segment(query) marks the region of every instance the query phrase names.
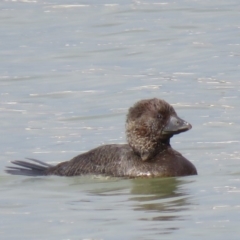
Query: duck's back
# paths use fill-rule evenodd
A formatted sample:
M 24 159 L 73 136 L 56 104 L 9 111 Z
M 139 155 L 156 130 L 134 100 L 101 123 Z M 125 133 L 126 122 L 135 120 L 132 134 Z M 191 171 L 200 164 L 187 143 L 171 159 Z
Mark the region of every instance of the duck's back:
M 126 144 L 113 144 L 109 145 L 106 145 L 98 147 L 87 152 L 79 155 L 75 157 L 69 161 L 63 162 L 55 166 L 48 169 L 47 171 L 47 175 L 73 176 L 79 175 L 90 174 L 104 174 L 114 176 L 124 176 L 124 170 L 122 167 L 123 163 L 127 163 L 125 160 L 131 151 L 131 148 Z
M 127 144 L 112 144 L 101 146 L 90 151 L 77 156 L 71 160 L 66 162 L 63 162 L 47 170 L 47 175 L 73 176 L 87 174 L 101 174 L 118 177 L 155 177 L 184 176 L 197 174 L 196 167 L 179 153 L 168 146 L 163 152 L 159 153 L 150 161 L 143 161 L 138 155 L 137 156 Z

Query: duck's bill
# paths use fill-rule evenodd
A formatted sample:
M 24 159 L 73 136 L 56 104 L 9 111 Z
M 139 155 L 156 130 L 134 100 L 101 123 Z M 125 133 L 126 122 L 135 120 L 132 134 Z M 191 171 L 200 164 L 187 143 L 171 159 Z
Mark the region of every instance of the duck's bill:
M 171 116 L 168 122 L 162 131 L 162 134 L 165 135 L 173 135 L 190 130 L 192 128 L 191 124 L 182 119 L 177 116 Z

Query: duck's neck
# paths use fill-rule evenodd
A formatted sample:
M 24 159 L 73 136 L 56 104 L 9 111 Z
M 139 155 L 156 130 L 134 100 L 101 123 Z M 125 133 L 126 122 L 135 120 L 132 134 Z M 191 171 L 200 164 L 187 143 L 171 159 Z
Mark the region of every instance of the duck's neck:
M 136 143 L 135 141 L 133 142 L 129 141 L 129 144 L 132 148 L 135 153 L 140 156 L 143 161 L 151 161 L 156 155 L 165 150 L 170 146 L 170 138 L 166 139 L 162 139 L 157 141 L 150 141 L 149 138 L 141 138 L 143 139 L 138 139 L 138 141 Z
M 155 149 L 152 151 L 151 158 L 153 158 L 158 154 L 164 151 L 168 148 L 171 147 L 170 142 L 170 137 L 169 139 L 165 139 L 157 142 Z
M 158 145 L 159 144 L 160 149 L 163 148 L 170 146 L 170 138 L 166 138 L 168 139 L 164 139 L 160 141 L 159 141 Z

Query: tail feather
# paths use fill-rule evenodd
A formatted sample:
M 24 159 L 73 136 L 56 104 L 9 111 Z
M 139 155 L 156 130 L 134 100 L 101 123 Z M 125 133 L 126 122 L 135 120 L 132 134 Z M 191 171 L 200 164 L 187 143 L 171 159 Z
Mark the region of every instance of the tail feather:
M 46 163 L 36 159 L 32 158 L 26 158 L 26 159 L 40 164 L 48 167 L 52 167 L 53 165 Z
M 30 163 L 32 162 L 18 160 L 12 161 L 10 162 L 21 167 L 15 167 L 9 166 L 5 171 L 10 174 L 15 175 L 35 176 L 41 176 L 46 175 L 46 170 L 50 167 L 52 167 L 52 165 L 48 164 L 38 160 L 30 158 L 27 158 L 27 160 L 34 162 L 36 163 Z
M 16 160 L 11 162 L 14 164 L 22 167 L 23 167 L 27 168 L 41 171 L 46 169 L 46 167 L 44 166 L 42 166 L 35 164 L 23 161 Z
M 6 169 L 5 171 L 10 174 L 12 175 L 16 175 L 31 176 L 43 176 L 46 175 L 42 172 L 38 172 L 26 169 L 20 168 L 15 169 L 11 169 L 11 167 L 8 167 L 7 171 Z

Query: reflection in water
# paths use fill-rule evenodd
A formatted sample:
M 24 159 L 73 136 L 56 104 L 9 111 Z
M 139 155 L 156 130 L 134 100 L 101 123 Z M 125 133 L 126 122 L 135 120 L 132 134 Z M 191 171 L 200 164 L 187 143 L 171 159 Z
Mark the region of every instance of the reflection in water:
M 144 233 L 165 234 L 169 234 L 181 228 L 181 223 L 188 219 L 188 215 L 186 213 L 192 206 L 193 202 L 189 200 L 190 196 L 183 186 L 185 185 L 189 185 L 192 179 L 186 178 L 168 178 L 136 179 L 115 179 L 111 178 L 89 179 L 76 178 L 75 186 L 84 183 L 85 187 L 88 181 L 88 189 L 84 189 L 88 192 L 89 199 L 79 199 L 68 203 L 72 211 L 83 211 L 82 207 L 84 204 L 86 209 L 91 209 L 93 211 L 94 215 L 93 219 L 97 219 L 106 222 L 116 222 L 121 221 L 130 222 L 134 221 L 137 226 L 141 225 L 141 228 Z M 103 211 L 107 214 L 102 215 Z M 159 220 L 162 223 L 159 225 Z
M 178 185 L 180 185 L 181 181 L 176 178 L 151 178 L 149 179 L 135 179 L 133 180 L 134 186 L 132 189 L 131 193 L 136 195 L 137 194 L 146 195 L 145 197 L 143 196 L 141 200 L 141 196 L 133 199 L 135 200 L 140 200 L 138 201 L 145 200 L 152 200 L 160 197 L 163 198 L 167 197 L 176 196 L 177 192 Z M 148 196 L 150 195 L 154 195 L 154 197 L 152 196 Z
M 183 219 L 179 212 L 186 211 L 189 204 L 188 198 L 188 194 L 181 189 L 180 190 L 181 185 L 185 184 L 186 181 L 175 178 L 165 178 L 163 179 L 134 179 L 134 185 L 132 189 L 131 193 L 138 196 L 131 197 L 131 201 L 132 199 L 141 203 L 136 206 L 134 210 L 140 210 L 158 212 L 160 213 L 160 215 L 152 218 L 151 220 L 164 221 L 170 221 L 176 219 Z M 146 218 L 142 218 L 142 220 L 146 220 Z
M 101 211 L 107 209 L 111 211 L 116 206 L 120 206 L 125 209 L 129 209 L 129 204 L 132 211 L 140 211 L 140 214 L 137 220 L 158 221 L 167 221 L 182 220 L 186 218 L 185 212 L 186 212 L 192 204 L 189 200 L 188 192 L 182 186 L 191 182 L 186 178 L 165 178 L 135 179 L 129 179 L 125 180 L 121 179 L 105 178 L 96 179 L 76 178 L 74 185 L 80 184 L 82 180 L 86 185 L 86 181 L 93 186 L 85 190 L 91 195 L 91 199 L 96 196 L 100 201 L 99 197 L 106 203 L 94 210 Z M 75 208 L 84 200 L 78 200 L 70 203 Z M 109 206 L 107 203 L 111 198 Z
M 188 209 L 187 205 L 191 204 L 188 200 L 188 193 L 180 187 L 188 181 L 177 178 L 165 178 L 163 179 L 136 179 L 133 181 L 134 183 L 131 193 L 136 196 L 131 197 L 131 200 L 137 201 L 137 203 L 133 210 L 144 212 L 144 216 L 141 215 L 139 219 L 141 221 L 149 221 L 156 222 L 156 225 L 151 224 L 151 226 L 146 226 L 144 230 L 147 231 L 154 231 L 155 235 L 162 234 L 170 234 L 180 229 L 181 225 L 175 224 L 178 222 L 187 219 L 185 214 Z M 161 220 L 161 225 L 157 224 Z

